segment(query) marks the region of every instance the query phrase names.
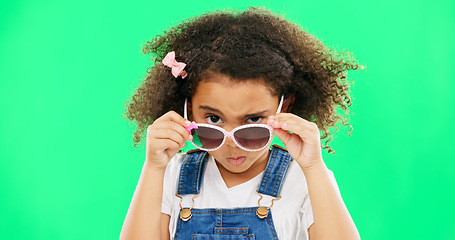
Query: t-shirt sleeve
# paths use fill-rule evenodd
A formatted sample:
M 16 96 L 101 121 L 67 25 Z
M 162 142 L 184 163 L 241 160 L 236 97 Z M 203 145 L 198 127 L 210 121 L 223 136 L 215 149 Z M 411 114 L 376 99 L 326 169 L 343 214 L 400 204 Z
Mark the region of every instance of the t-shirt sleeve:
M 302 207 L 302 211 L 303 211 L 305 218 L 306 226 L 307 230 L 314 222 L 313 212 L 311 203 L 308 191 L 306 195 L 305 195 Z M 331 170 L 327 170 L 329 171 L 329 176 L 332 182 L 336 187 L 336 188 L 338 191 L 339 192 L 338 186 L 336 182 L 336 180 L 332 171 Z
M 173 210 L 174 202 L 174 195 L 176 191 L 176 183 L 177 183 L 181 160 L 183 156 L 182 154 L 176 154 L 170 161 L 167 166 L 165 172 L 163 182 L 163 192 L 162 199 L 161 212 L 165 214 L 171 215 Z

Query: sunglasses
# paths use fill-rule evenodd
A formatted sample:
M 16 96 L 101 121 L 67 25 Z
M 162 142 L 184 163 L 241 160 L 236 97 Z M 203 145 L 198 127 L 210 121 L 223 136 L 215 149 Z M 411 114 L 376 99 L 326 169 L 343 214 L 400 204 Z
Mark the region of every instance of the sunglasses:
M 195 147 L 204 151 L 217 151 L 225 142 L 227 137 L 231 137 L 236 145 L 240 148 L 246 151 L 260 151 L 269 145 L 273 137 L 273 127 L 266 124 L 249 124 L 238 126 L 229 132 L 218 126 L 207 124 L 197 123 L 197 128 L 191 129 L 191 134 L 193 138 L 191 142 Z M 276 113 L 280 113 L 283 102 L 284 96 L 281 96 L 280 102 Z M 187 99 L 185 99 L 184 112 L 184 118 L 187 119 Z

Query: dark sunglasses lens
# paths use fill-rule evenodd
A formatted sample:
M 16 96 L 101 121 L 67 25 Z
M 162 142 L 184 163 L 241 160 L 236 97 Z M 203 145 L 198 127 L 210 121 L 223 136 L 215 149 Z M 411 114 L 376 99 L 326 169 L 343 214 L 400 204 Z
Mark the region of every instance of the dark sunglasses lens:
M 234 136 L 238 143 L 242 146 L 248 149 L 254 150 L 255 149 L 259 149 L 263 147 L 268 143 L 270 136 L 270 132 L 267 128 L 261 127 L 251 127 L 247 128 L 241 129 L 234 133 Z
M 193 138 L 192 142 L 199 147 L 207 149 L 212 149 L 216 148 L 221 145 L 223 141 L 224 135 L 221 131 L 212 128 L 204 127 L 199 126 L 198 129 L 192 129 L 191 131 Z

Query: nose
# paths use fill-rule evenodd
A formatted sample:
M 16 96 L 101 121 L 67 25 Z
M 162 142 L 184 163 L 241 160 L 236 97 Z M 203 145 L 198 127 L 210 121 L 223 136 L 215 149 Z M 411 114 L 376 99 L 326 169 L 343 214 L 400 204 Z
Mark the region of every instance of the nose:
M 232 131 L 237 126 L 233 126 L 229 125 L 224 128 L 228 133 L 231 133 L 226 137 L 225 144 L 226 145 L 230 147 L 230 148 L 234 148 L 237 147 L 237 146 L 234 141 Z
M 233 136 L 228 136 L 225 141 L 225 144 L 230 147 L 237 147 L 233 139 Z

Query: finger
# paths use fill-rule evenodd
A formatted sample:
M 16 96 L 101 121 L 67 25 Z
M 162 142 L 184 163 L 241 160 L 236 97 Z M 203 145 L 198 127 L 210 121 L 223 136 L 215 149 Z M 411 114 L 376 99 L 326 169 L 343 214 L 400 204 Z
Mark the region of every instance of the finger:
M 170 111 L 163 115 L 165 121 L 166 120 L 171 121 L 179 124 L 184 127 L 185 127 L 185 131 L 189 133 L 188 134 L 184 133 L 183 135 L 187 137 L 185 138 L 190 141 L 192 138 L 190 131 L 191 130 L 187 130 L 191 123 L 190 121 L 184 118 L 180 115 L 174 111 Z
M 161 140 L 165 139 L 169 139 L 177 143 L 178 143 L 182 148 L 186 140 L 185 139 L 183 136 L 176 132 L 172 129 L 159 129 L 157 130 L 156 130 L 152 137 L 154 139 Z
M 318 125 L 313 122 L 307 121 L 307 120 L 297 116 L 293 114 L 285 113 L 287 114 L 279 114 L 269 117 L 268 122 L 274 124 L 278 127 L 284 127 L 292 125 L 293 126 L 301 126 L 303 130 L 304 129 L 309 130 L 313 132 L 318 132 L 319 130 L 317 126 Z
M 155 120 L 155 122 L 158 121 L 158 122 L 165 121 L 171 121 L 180 124 L 185 127 L 189 126 L 191 123 L 190 121 L 184 118 L 180 115 L 174 111 L 170 111 L 168 112 L 159 118 Z
M 290 113 L 279 113 L 281 114 L 272 115 L 270 118 L 277 122 L 279 122 L 286 123 L 284 122 L 302 125 L 306 126 L 309 129 L 314 129 L 315 125 L 317 129 L 317 125 L 316 124 L 305 119 Z
M 153 135 L 153 132 L 160 129 L 171 129 L 181 135 L 184 139 L 188 141 L 192 140 L 192 137 L 189 131 L 188 131 L 180 124 L 170 121 L 162 121 L 160 122 L 155 122 L 154 124 L 150 125 L 148 130 L 148 134 Z
M 268 124 L 277 129 L 282 129 L 293 133 L 299 135 L 303 139 L 311 139 L 319 136 L 319 130 L 316 124 L 307 121 L 294 115 L 292 116 L 279 116 L 272 118 L 268 118 Z
M 181 147 L 182 146 L 178 143 L 170 139 L 160 139 L 160 141 L 157 141 L 153 143 L 154 145 L 154 149 L 157 149 L 154 151 L 165 152 L 167 151 L 165 150 L 169 150 L 174 153 L 178 152 Z

